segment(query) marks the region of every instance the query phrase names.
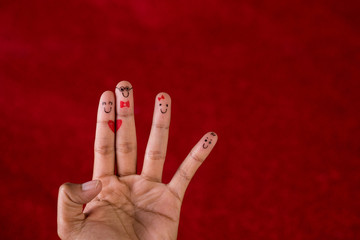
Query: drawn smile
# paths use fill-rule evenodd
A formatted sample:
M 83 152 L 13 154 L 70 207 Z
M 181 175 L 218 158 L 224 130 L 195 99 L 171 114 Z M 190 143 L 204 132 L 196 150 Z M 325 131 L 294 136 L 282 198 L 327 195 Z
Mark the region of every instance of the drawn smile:
M 122 92 L 122 94 L 126 99 L 128 97 L 130 93 L 129 92 L 129 91 L 125 92 Z
M 109 111 L 106 111 L 106 110 L 105 106 L 104 109 L 105 113 L 110 113 L 112 109 L 112 108 L 111 106 Z
M 165 114 L 167 112 L 167 108 L 164 112 L 161 108 L 160 110 L 162 114 Z
M 110 113 L 112 109 L 113 102 L 111 101 L 108 102 L 109 106 L 109 111 L 106 110 L 106 108 L 107 102 L 105 101 L 106 102 L 102 102 L 102 104 L 104 107 L 104 112 L 106 113 Z
M 206 137 L 202 146 L 204 148 L 202 149 L 207 149 L 211 143 L 212 141 L 212 139 L 210 139 L 207 137 Z

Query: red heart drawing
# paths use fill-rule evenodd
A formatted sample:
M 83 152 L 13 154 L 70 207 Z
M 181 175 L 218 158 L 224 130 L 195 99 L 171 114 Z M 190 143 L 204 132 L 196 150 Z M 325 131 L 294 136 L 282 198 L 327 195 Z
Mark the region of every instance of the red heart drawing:
M 108 124 L 111 130 L 115 133 L 115 122 L 111 120 L 110 121 L 109 119 Z M 119 120 L 116 120 L 116 131 L 119 129 L 122 124 L 122 120 L 121 119 L 117 119 Z

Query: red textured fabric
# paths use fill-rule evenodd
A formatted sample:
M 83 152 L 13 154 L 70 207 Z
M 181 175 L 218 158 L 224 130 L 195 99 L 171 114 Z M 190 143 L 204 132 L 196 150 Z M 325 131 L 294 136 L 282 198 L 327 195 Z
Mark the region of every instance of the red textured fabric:
M 114 90 L 117 82 L 124 79 L 131 81 L 134 88 L 139 164 L 140 170 L 151 123 L 154 97 L 160 90 L 171 94 L 173 104 L 169 146 L 164 172 L 164 182 L 169 181 L 188 151 L 206 131 L 216 131 L 219 136 L 218 144 L 191 182 L 184 200 L 179 230 L 179 239 L 360 239 L 360 158 L 359 96 L 360 84 L 360 32 L 359 1 L 237 1 L 218 0 L 196 1 L 124 1 L 104 0 L 45 1 L 1 0 L 0 5 L 0 130 L 0 177 L 0 235 L 0 239 L 57 239 L 56 225 L 57 188 L 66 181 L 80 183 L 89 180 L 92 174 L 96 114 L 99 97 L 104 90 Z

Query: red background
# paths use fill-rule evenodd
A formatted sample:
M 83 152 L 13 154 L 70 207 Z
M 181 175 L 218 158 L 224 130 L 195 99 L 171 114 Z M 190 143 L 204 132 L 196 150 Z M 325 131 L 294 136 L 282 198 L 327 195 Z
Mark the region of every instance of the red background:
M 102 92 L 108 89 L 114 90 L 118 81 L 125 79 L 133 84 L 135 97 L 139 160 L 140 166 L 150 129 L 154 97 L 159 91 L 166 91 L 172 96 L 173 104 L 169 146 L 164 176 L 165 183 L 169 180 L 190 149 L 207 130 L 218 132 L 219 141 L 214 151 L 199 170 L 191 183 L 184 200 L 179 231 L 179 239 L 360 239 L 360 209 L 359 205 L 360 169 L 359 92 L 360 32 L 359 1 L 244 1 L 208 0 L 204 1 L 94 0 L 57 1 L 37 0 L 1 0 L 0 5 L 0 130 L 0 153 L 1 198 L 0 225 L 1 239 L 56 239 L 56 207 L 58 187 L 64 182 L 84 182 L 91 179 L 97 102 Z

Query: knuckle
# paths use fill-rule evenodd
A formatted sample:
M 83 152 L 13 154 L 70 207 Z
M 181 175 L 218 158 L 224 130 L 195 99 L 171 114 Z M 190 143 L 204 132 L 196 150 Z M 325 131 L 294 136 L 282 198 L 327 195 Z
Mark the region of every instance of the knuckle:
M 95 145 L 94 150 L 94 152 L 99 154 L 102 155 L 107 155 L 112 153 L 113 151 L 113 146 L 109 145 L 101 144 L 102 145 L 98 144 L 100 145 Z
M 191 176 L 187 173 L 188 172 L 181 168 L 178 169 L 179 176 L 183 179 L 187 181 L 190 181 L 191 180 Z
M 146 156 L 149 160 L 156 161 L 164 159 L 163 155 L 161 151 L 148 151 L 146 154 Z
M 146 179 L 153 182 L 161 182 L 161 178 L 160 180 L 156 177 L 149 175 L 145 173 L 140 174 Z
M 130 112 L 126 113 L 117 113 L 116 115 L 119 117 L 124 118 L 133 117 L 134 115 L 134 113 Z
M 106 120 L 97 120 L 96 124 L 97 123 L 99 125 L 108 125 L 108 121 Z
M 195 161 L 202 163 L 205 159 L 200 157 L 199 155 L 193 152 L 190 152 L 189 157 Z
M 66 193 L 70 191 L 70 187 L 72 185 L 69 183 L 66 183 L 62 184 L 59 188 L 59 193 L 61 194 Z
M 129 153 L 133 151 L 134 147 L 134 145 L 130 142 L 125 142 L 121 143 L 118 143 L 116 146 L 116 151 L 122 153 Z
M 169 129 L 169 125 L 157 123 L 153 123 L 152 126 L 158 129 L 165 129 L 165 130 Z

